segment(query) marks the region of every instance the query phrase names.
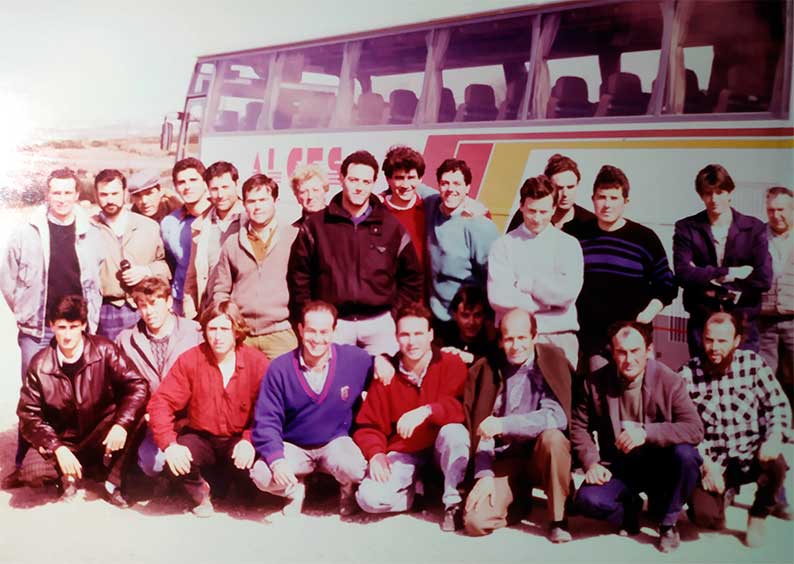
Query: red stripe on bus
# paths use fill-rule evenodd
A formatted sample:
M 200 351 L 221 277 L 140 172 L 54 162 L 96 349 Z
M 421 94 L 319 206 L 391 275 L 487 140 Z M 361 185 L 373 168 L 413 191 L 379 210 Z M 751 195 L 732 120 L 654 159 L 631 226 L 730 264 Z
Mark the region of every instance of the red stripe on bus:
M 455 158 L 463 160 L 468 164 L 472 174 L 472 179 L 469 190 L 469 196 L 473 198 L 477 197 L 493 148 L 493 143 L 462 143 L 459 147 Z
M 730 129 L 698 129 L 652 130 L 584 131 L 550 132 L 536 132 L 477 134 L 442 134 L 429 136 L 426 149 L 442 144 L 447 147 L 453 147 L 457 141 L 468 140 L 487 140 L 491 141 L 502 140 L 537 139 L 582 139 L 605 138 L 621 138 L 698 137 L 779 137 L 794 136 L 794 128 L 759 128 L 743 129 L 734 128 Z

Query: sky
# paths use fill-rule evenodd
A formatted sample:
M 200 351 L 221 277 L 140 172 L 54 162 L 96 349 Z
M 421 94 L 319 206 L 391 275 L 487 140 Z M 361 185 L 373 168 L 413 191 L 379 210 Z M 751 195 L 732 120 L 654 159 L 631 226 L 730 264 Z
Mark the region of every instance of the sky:
M 0 33 L 0 147 L 14 145 L 37 131 L 95 128 L 117 125 L 156 127 L 166 112 L 180 110 L 196 56 L 290 42 L 525 4 L 517 0 L 313 0 L 231 0 L 211 3 L 192 0 L 113 2 L 105 0 L 13 2 L 3 0 Z

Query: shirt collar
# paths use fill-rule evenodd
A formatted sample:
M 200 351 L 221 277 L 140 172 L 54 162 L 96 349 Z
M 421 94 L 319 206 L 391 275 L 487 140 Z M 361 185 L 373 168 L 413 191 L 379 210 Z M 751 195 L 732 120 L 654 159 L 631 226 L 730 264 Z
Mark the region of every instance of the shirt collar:
M 65 364 L 73 364 L 77 362 L 83 356 L 85 345 L 85 339 L 81 338 L 80 342 L 75 351 L 75 355 L 71 359 L 67 359 L 63 353 L 58 345 L 56 343 L 56 353 L 59 366 L 61 367 Z M 68 361 L 73 360 L 72 363 Z
M 301 370 L 305 372 L 319 369 L 325 371 L 330 365 L 331 360 L 333 353 L 333 346 L 329 347 L 329 352 L 325 362 L 323 366 L 313 368 L 308 365 L 305 360 L 302 349 L 299 351 L 298 358 L 299 365 Z

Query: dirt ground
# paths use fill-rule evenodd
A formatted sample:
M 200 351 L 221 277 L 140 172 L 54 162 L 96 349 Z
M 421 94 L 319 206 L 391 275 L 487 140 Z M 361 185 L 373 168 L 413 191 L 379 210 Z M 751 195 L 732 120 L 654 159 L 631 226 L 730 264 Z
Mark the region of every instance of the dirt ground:
M 263 495 L 255 496 L 233 495 L 216 506 L 216 516 L 202 521 L 189 513 L 184 499 L 173 494 L 120 510 L 100 499 L 98 486 L 89 484 L 83 497 L 69 503 L 59 503 L 52 489 L 0 491 L 0 562 L 19 563 L 128 563 L 151 562 L 175 563 L 232 562 L 508 562 L 788 562 L 794 561 L 794 523 L 768 518 L 766 546 L 753 551 L 741 543 L 754 488 L 746 486 L 728 513 L 728 530 L 721 532 L 698 531 L 683 518 L 679 524 L 683 543 L 673 555 L 661 555 L 654 546 L 657 535 L 651 524 L 646 521 L 638 538 L 619 538 L 607 525 L 578 517 L 570 519 L 574 541 L 557 547 L 546 540 L 544 501 L 536 500 L 532 514 L 519 525 L 479 539 L 441 532 L 438 526 L 441 515 L 437 499 L 426 512 L 382 517 L 361 516 L 343 522 L 336 513 L 333 492 L 310 490 L 304 515 L 291 520 L 277 519 L 265 525 L 263 517 L 280 509 L 278 501 Z M 0 357 L 6 367 L 0 380 L 0 475 L 4 475 L 11 469 L 16 442 L 16 404 L 19 386 L 19 358 L 14 320 L 5 303 L 0 299 Z M 20 213 L 0 209 L 0 248 L 20 218 Z M 794 495 L 794 484 L 789 476 L 789 490 Z

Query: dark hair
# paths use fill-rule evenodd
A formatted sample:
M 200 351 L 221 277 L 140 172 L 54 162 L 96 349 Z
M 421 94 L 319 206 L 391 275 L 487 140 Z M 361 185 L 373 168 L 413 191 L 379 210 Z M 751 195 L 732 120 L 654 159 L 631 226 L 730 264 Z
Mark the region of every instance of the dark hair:
M 398 145 L 390 148 L 385 157 L 382 165 L 382 169 L 386 178 L 391 178 L 395 170 L 402 170 L 408 172 L 415 169 L 420 178 L 424 175 L 425 169 L 425 162 L 421 154 L 415 150 L 406 146 Z
M 341 177 L 346 177 L 350 165 L 359 164 L 371 167 L 373 170 L 373 181 L 377 178 L 379 167 L 375 157 L 369 152 L 365 150 L 360 150 L 352 153 L 345 157 L 340 168 Z
M 734 327 L 735 335 L 740 337 L 743 333 L 742 325 L 734 315 L 728 312 L 714 312 L 705 321 L 703 327 L 704 333 L 707 326 L 711 324 L 722 324 L 729 323 Z
M 220 177 L 227 173 L 231 175 L 233 181 L 236 183 L 239 178 L 239 174 L 237 168 L 231 163 L 224 161 L 217 161 L 208 167 L 202 174 L 204 181 L 208 184 L 214 178 Z
M 260 188 L 266 188 L 274 200 L 278 199 L 279 188 L 277 183 L 273 179 L 262 173 L 258 173 L 253 175 L 244 182 L 242 188 L 242 198 L 245 203 L 249 193 Z
M 617 188 L 621 189 L 624 198 L 628 198 L 630 189 L 630 184 L 625 174 L 620 168 L 610 165 L 603 165 L 596 176 L 593 187 L 593 196 L 599 189 L 613 189 Z
M 118 169 L 102 169 L 96 176 L 94 182 L 94 187 L 96 191 L 100 184 L 106 184 L 117 179 L 121 181 L 123 190 L 126 190 L 127 184 L 126 178 Z
M 559 154 L 554 154 L 549 159 L 544 170 L 544 175 L 550 178 L 554 175 L 562 172 L 569 171 L 573 172 L 577 179 L 577 183 L 582 179 L 576 162 L 569 157 Z
M 427 320 L 428 328 L 432 328 L 432 313 L 424 304 L 417 302 L 405 304 L 398 309 L 396 315 L 396 323 L 399 323 L 400 320 L 406 317 L 417 317 Z
M 436 171 L 436 180 L 440 183 L 442 176 L 447 173 L 459 171 L 463 174 L 465 183 L 466 185 L 470 185 L 472 180 L 472 175 L 471 170 L 465 161 L 458 159 L 450 158 L 443 161 Z
M 199 321 L 206 341 L 206 329 L 208 324 L 214 319 L 220 316 L 226 316 L 231 322 L 233 331 L 235 335 L 235 341 L 238 346 L 243 342 L 249 333 L 249 329 L 245 320 L 238 306 L 231 300 L 227 300 L 218 303 L 214 303 L 200 314 Z
M 718 164 L 710 164 L 699 171 L 695 179 L 695 189 L 698 194 L 702 194 L 706 188 L 717 189 L 724 191 L 731 192 L 735 189 L 735 185 L 731 177 L 725 168 Z
M 784 187 L 779 186 L 775 186 L 768 189 L 766 193 L 766 198 L 772 198 L 777 196 L 784 195 L 790 197 L 794 197 L 794 193 L 791 189 Z
M 607 331 L 609 342 L 611 344 L 614 337 L 621 331 L 625 329 L 634 329 L 641 335 L 646 346 L 646 348 L 653 344 L 653 328 L 652 324 L 645 324 L 632 320 L 628 321 L 617 321 L 610 325 Z
M 327 302 L 320 300 L 313 300 L 306 303 L 301 310 L 301 323 L 305 325 L 306 315 L 311 312 L 320 311 L 324 311 L 330 314 L 333 319 L 333 326 L 336 327 L 338 316 L 338 312 L 335 306 Z
M 139 299 L 152 297 L 157 298 L 168 299 L 171 295 L 171 287 L 167 280 L 158 276 L 148 276 L 135 285 L 130 292 L 133 301 L 137 302 Z
M 520 203 L 522 206 L 527 198 L 534 200 L 542 199 L 551 195 L 553 199 L 553 207 L 557 206 L 559 196 L 556 187 L 546 175 L 541 175 L 526 179 L 520 189 Z
M 478 305 L 483 306 L 483 311 L 486 315 L 490 315 L 491 311 L 489 302 L 485 290 L 479 286 L 471 285 L 462 285 L 455 294 L 450 303 L 450 311 L 455 312 L 461 304 L 466 309 L 472 309 Z
M 52 324 L 59 320 L 74 321 L 78 321 L 82 323 L 87 323 L 88 315 L 87 301 L 80 295 L 66 295 L 59 298 L 51 307 L 47 315 L 47 321 Z
M 503 315 L 499 323 L 499 335 L 501 340 L 502 334 L 502 326 L 506 317 L 514 311 L 518 311 L 524 314 L 528 317 L 530 324 L 530 333 L 533 337 L 537 336 L 537 322 L 535 316 L 530 312 L 526 310 L 519 308 L 515 308 L 510 310 Z
M 63 168 L 54 170 L 49 174 L 47 178 L 46 183 L 47 191 L 50 187 L 50 182 L 54 179 L 73 179 L 75 183 L 75 190 L 79 191 L 81 183 L 76 173 L 72 170 L 68 168 Z
M 188 157 L 177 162 L 172 169 L 172 180 L 176 185 L 177 175 L 184 170 L 194 169 L 203 177 L 206 169 L 201 161 L 192 157 Z

